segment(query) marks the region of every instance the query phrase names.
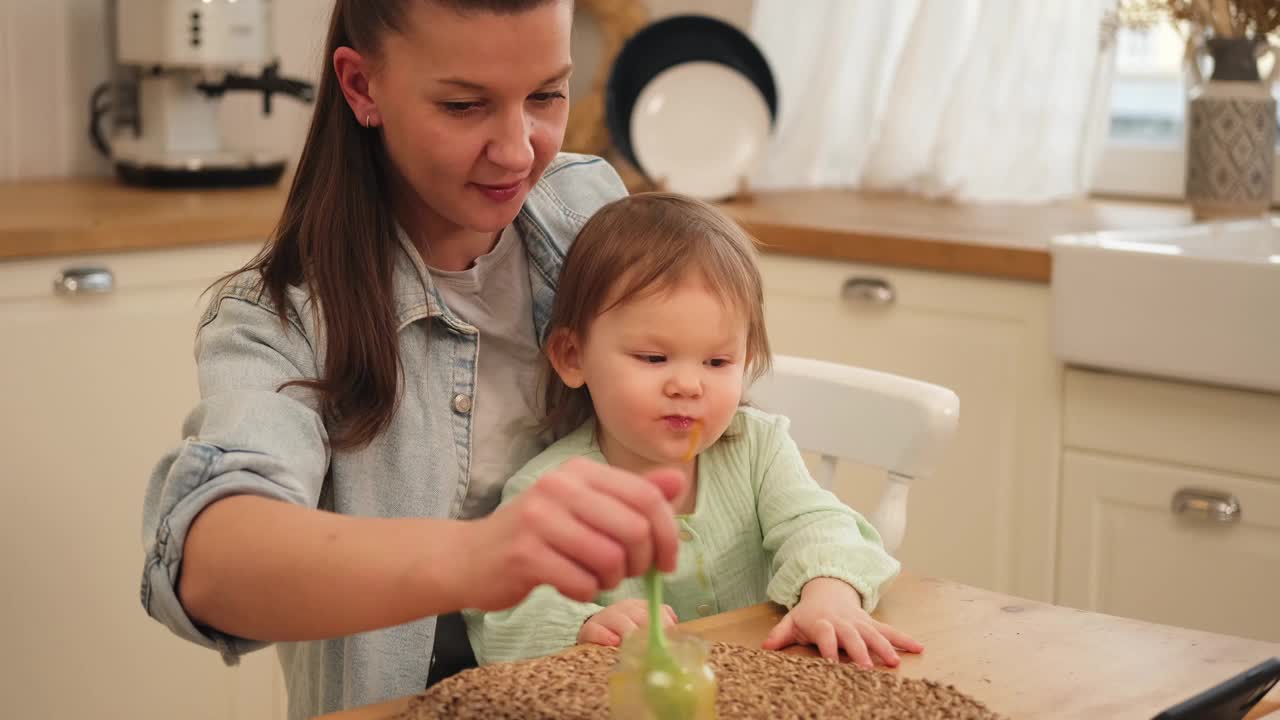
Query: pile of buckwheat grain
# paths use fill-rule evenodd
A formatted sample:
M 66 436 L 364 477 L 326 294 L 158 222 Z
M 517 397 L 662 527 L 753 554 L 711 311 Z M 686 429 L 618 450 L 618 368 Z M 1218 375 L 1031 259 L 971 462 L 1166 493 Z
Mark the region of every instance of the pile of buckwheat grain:
M 882 720 L 903 718 L 949 720 L 989 720 L 1001 717 L 952 687 L 926 680 L 902 678 L 897 673 L 857 669 L 854 665 L 713 642 L 710 659 L 719 684 L 716 715 L 723 720 L 739 718 L 777 720 L 831 718 Z M 539 718 L 606 720 L 609 716 L 607 682 L 618 652 L 614 649 L 588 645 L 562 654 L 515 663 L 493 665 L 466 671 L 439 683 L 411 701 L 410 708 L 396 720 Z

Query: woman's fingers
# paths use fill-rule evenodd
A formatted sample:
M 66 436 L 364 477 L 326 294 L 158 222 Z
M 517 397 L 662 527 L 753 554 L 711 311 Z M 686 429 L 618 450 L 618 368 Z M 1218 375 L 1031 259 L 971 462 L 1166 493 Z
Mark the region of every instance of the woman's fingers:
M 578 522 L 591 528 L 618 548 L 617 567 L 612 568 L 608 578 L 601 577 L 602 587 L 613 588 L 625 576 L 632 576 L 643 573 L 653 562 L 653 531 L 650 520 L 625 500 L 599 487 L 599 481 L 593 482 L 590 477 L 580 478 L 567 475 L 556 474 L 545 477 L 543 490 Z
M 534 494 L 522 499 L 523 504 L 518 510 L 520 523 L 538 539 L 549 552 L 556 554 L 562 562 L 545 561 L 548 569 L 556 570 L 556 574 L 541 581 L 561 587 L 556 581 L 567 573 L 566 564 L 575 565 L 591 577 L 589 595 L 584 597 L 579 593 L 572 594 L 561 591 L 565 596 L 582 601 L 590 601 L 601 587 L 615 587 L 621 579 L 625 563 L 625 552 L 619 544 L 579 520 L 553 500 Z M 586 585 L 574 577 L 572 587 L 577 589 L 579 585 Z
M 687 480 L 683 473 L 672 469 L 663 469 L 647 473 L 643 476 L 658 489 L 669 503 L 674 501 L 683 493 L 687 484 Z
M 627 575 L 636 577 L 655 565 L 662 571 L 669 572 L 675 570 L 675 558 L 678 547 L 677 528 L 671 504 L 658 485 L 638 476 L 611 468 L 602 468 L 609 471 L 590 472 L 591 468 L 585 468 L 586 482 L 595 490 L 616 499 L 632 513 L 639 516 L 647 532 L 644 536 L 627 538 L 629 550 Z M 591 513 L 588 506 L 584 511 Z
M 559 593 L 567 598 L 581 602 L 589 602 L 595 599 L 600 590 L 600 585 L 597 576 L 558 550 L 545 544 L 538 553 L 529 559 L 527 572 L 533 577 L 530 590 L 541 584 L 552 585 Z
M 644 474 L 644 479 L 659 490 L 664 502 L 651 512 L 656 515 L 654 530 L 654 563 L 661 571 L 670 573 L 676 570 L 679 545 L 677 524 L 671 502 L 683 493 L 688 483 L 683 473 L 673 470 L 658 470 Z
M 651 480 L 598 463 L 580 459 L 568 462 L 557 471 L 541 477 L 530 489 L 484 524 L 497 532 L 489 547 L 498 548 L 503 559 L 499 578 L 512 579 L 493 601 L 499 606 L 518 601 L 537 584 L 551 584 L 567 597 L 588 602 L 602 589 L 616 587 L 623 577 L 640 575 L 654 565 L 672 571 L 678 546 L 676 522 L 667 497 L 684 486 L 680 473 L 651 473 Z
M 639 576 L 654 565 L 665 572 L 674 571 L 678 546 L 677 527 L 672 508 L 665 492 L 673 487 L 683 487 L 679 473 L 653 472 L 644 478 L 619 469 L 580 459 L 565 464 L 559 472 L 585 483 L 595 493 L 579 492 L 573 497 L 565 497 L 578 517 L 591 520 L 592 525 L 608 536 L 617 540 L 627 549 L 627 576 Z M 598 502 L 600 494 L 610 497 L 620 504 L 608 504 L 602 512 Z

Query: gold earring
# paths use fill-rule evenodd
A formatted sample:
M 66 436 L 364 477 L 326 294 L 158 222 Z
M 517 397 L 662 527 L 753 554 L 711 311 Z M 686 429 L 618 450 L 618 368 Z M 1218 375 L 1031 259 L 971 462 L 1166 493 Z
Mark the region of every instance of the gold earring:
M 364 124 L 366 128 L 367 129 L 371 128 L 371 114 L 367 114 L 365 119 L 365 123 Z

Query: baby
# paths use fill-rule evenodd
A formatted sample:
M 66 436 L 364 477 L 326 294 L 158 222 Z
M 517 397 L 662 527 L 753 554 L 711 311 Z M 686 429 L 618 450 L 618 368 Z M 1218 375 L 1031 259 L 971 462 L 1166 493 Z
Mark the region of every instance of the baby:
M 890 667 L 899 663 L 895 648 L 916 653 L 923 648 L 908 636 L 870 617 L 883 587 L 899 572 L 899 563 L 886 553 L 876 529 L 812 480 L 788 431 L 788 419 L 743 405 L 744 387 L 769 368 L 770 354 L 763 316 L 763 292 L 752 239 L 722 213 L 705 203 L 670 193 L 633 194 L 604 207 L 583 226 L 565 261 L 544 347 L 548 359 L 547 422 L 557 441 L 530 462 L 504 487 L 504 504 L 544 474 L 575 458 L 589 458 L 641 474 L 660 467 L 679 467 L 688 477 L 688 491 L 675 502 L 681 542 L 677 571 L 664 577 L 665 625 L 772 600 L 790 610 L 765 640 L 767 649 L 814 643 L 831 660 L 841 651 L 868 668 L 874 656 Z M 642 578 L 630 578 L 587 603 L 569 600 L 547 585 L 535 589 L 519 606 L 503 612 L 466 612 L 469 639 L 481 664 L 550 654 L 580 642 L 617 646 L 624 636 L 647 622 Z M 686 461 L 691 439 L 697 440 L 691 460 Z

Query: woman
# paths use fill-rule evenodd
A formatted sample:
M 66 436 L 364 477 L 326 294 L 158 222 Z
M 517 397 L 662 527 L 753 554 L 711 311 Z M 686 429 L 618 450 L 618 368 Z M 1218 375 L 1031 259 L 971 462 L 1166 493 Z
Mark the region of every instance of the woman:
M 597 158 L 558 154 L 566 122 L 572 0 L 337 0 L 315 114 L 280 223 L 261 256 L 219 288 L 202 319 L 195 343 L 202 400 L 186 421 L 187 440 L 158 464 L 145 500 L 143 602 L 149 613 L 183 637 L 219 650 L 228 662 L 268 642 L 277 642 L 288 685 L 292 719 L 413 693 L 471 660 L 457 610 L 509 608 L 542 583 L 583 601 L 654 564 L 673 570 L 677 540 L 669 500 L 683 489 L 679 472 L 654 472 L 643 482 L 624 472 L 582 461 L 543 477 L 521 500 L 493 514 L 504 480 L 539 450 L 536 399 L 539 347 L 565 248 L 589 215 L 626 191 L 609 166 Z

